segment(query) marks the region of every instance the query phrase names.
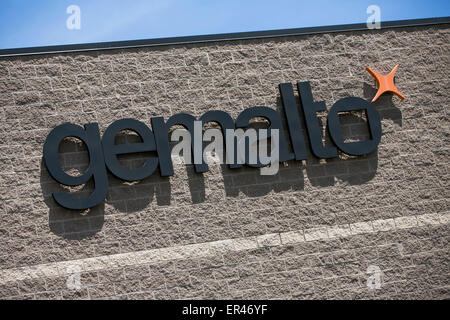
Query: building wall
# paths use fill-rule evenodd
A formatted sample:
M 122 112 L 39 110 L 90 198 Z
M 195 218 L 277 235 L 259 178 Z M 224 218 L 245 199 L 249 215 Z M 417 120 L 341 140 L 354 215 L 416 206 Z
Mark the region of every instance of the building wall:
M 449 25 L 431 26 L 170 46 L 0 58 L 0 297 L 25 299 L 168 298 L 267 298 L 271 299 L 364 298 L 449 298 L 449 134 Z M 136 118 L 150 126 L 150 118 L 185 112 L 198 116 L 209 110 L 218 109 L 229 112 L 234 118 L 244 109 L 260 104 L 282 110 L 277 85 L 284 82 L 310 81 L 315 101 L 325 100 L 328 108 L 338 99 L 351 95 L 371 100 L 377 90 L 374 81 L 364 69 L 369 66 L 381 73 L 387 73 L 398 63 L 396 86 L 407 98 L 403 101 L 392 95 L 383 95 L 374 105 L 381 117 L 383 134 L 377 151 L 363 157 L 350 157 L 340 154 L 339 158 L 327 161 L 314 158 L 310 151 L 307 162 L 285 162 L 276 176 L 260 176 L 259 170 L 250 168 L 231 170 L 219 165 L 211 165 L 208 173 L 197 175 L 191 166 L 176 165 L 174 177 L 162 178 L 158 172 L 138 183 L 126 183 L 109 175 L 109 193 L 104 203 L 86 212 L 69 211 L 58 206 L 51 197 L 52 192 L 63 189 L 50 177 L 42 159 L 43 142 L 50 131 L 59 124 L 98 122 L 102 132 L 114 121 L 126 117 Z M 77 140 L 67 140 L 60 146 L 61 162 L 67 171 L 75 174 L 86 169 L 88 158 L 85 147 Z M 363 119 L 357 114 L 348 114 L 341 119 L 346 138 L 364 138 L 368 132 Z M 381 289 L 370 289 L 366 282 L 377 277 L 377 270 L 382 270 Z M 126 165 L 139 166 L 140 157 L 123 159 Z M 121 138 L 130 141 L 136 137 L 126 132 Z M 322 113 L 321 122 L 325 134 L 326 113 Z M 73 287 L 80 271 L 80 289 Z M 92 184 L 74 189 L 92 190 Z

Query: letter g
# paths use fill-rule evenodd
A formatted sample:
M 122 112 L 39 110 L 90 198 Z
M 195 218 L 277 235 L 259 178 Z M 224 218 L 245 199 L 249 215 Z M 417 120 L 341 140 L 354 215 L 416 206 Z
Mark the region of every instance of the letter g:
M 55 127 L 48 135 L 44 144 L 44 161 L 51 176 L 59 183 L 69 186 L 77 186 L 86 183 L 93 177 L 95 186 L 94 191 L 87 198 L 74 198 L 66 192 L 57 192 L 53 193 L 53 197 L 58 204 L 68 209 L 81 210 L 87 209 L 95 206 L 101 203 L 106 196 L 108 187 L 108 181 L 104 159 L 103 152 L 101 145 L 99 128 L 97 123 L 92 123 L 86 124 L 84 129 L 76 124 L 66 123 Z M 58 151 L 60 143 L 67 137 L 74 137 L 83 141 L 87 147 L 89 156 L 89 167 L 83 175 L 79 176 L 71 176 L 64 172 L 60 165 L 58 157 Z

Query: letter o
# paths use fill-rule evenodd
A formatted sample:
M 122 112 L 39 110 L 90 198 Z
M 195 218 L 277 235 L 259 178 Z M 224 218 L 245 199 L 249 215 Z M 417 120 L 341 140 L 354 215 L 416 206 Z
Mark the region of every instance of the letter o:
M 363 99 L 356 97 L 347 97 L 339 100 L 330 108 L 327 121 L 328 123 L 328 128 L 331 138 L 336 146 L 344 153 L 354 156 L 358 156 L 368 154 L 376 149 L 381 139 L 381 135 L 382 131 L 381 126 L 381 120 L 378 113 L 370 103 Z M 343 137 L 339 119 L 339 112 L 359 111 L 357 110 L 364 110 L 366 114 L 371 140 L 352 142 L 345 143 Z

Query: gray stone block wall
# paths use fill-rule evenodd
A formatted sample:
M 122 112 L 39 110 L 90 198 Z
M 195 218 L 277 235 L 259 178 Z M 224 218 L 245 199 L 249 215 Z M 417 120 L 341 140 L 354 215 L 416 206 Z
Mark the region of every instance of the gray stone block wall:
M 0 58 L 0 298 L 19 299 L 218 299 L 340 299 L 439 299 L 450 298 L 449 266 L 450 150 L 449 101 L 450 35 L 448 25 L 431 26 L 170 46 Z M 136 118 L 150 125 L 150 118 L 185 112 L 198 116 L 209 110 L 218 109 L 229 112 L 234 118 L 244 109 L 258 105 L 282 109 L 277 84 L 284 82 L 310 81 L 315 101 L 325 100 L 328 108 L 338 99 L 351 95 L 371 100 L 377 90 L 374 81 L 364 68 L 368 66 L 381 73 L 387 73 L 399 62 L 395 85 L 407 98 L 403 101 L 392 95 L 383 95 L 374 105 L 382 119 L 383 134 L 378 150 L 364 157 L 341 156 L 330 161 L 316 160 L 310 152 L 307 162 L 285 162 L 276 176 L 261 176 L 258 170 L 250 168 L 230 170 L 223 166 L 211 165 L 208 173 L 197 175 L 191 166 L 177 165 L 174 177 L 162 178 L 158 173 L 138 183 L 126 183 L 109 175 L 109 193 L 104 203 L 86 212 L 69 211 L 58 206 L 51 197 L 52 192 L 64 189 L 49 176 L 42 159 L 43 142 L 52 128 L 66 121 L 80 124 L 97 121 L 102 131 L 115 120 L 127 117 Z M 61 163 L 67 171 L 76 174 L 87 167 L 88 157 L 84 146 L 74 138 L 60 145 Z M 348 139 L 367 137 L 367 127 L 357 113 L 341 118 L 344 133 Z M 369 265 L 381 270 L 381 289 L 368 288 Z M 143 159 L 137 156 L 121 159 L 127 166 L 138 166 Z M 325 131 L 326 112 L 320 116 L 326 142 L 330 140 Z M 68 283 L 79 276 L 81 287 L 73 288 Z M 90 184 L 75 189 L 88 191 L 93 189 Z M 135 139 L 132 135 L 124 134 L 125 141 Z

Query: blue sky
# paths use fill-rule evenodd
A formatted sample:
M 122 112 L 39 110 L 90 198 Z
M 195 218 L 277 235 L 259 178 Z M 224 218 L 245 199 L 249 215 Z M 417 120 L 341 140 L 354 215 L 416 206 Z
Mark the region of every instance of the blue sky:
M 381 8 L 381 21 L 450 16 L 450 0 L 306 0 L 225 0 L 221 1 L 207 0 L 43 0 L 0 0 L 0 49 L 52 45 L 141 39 L 236 32 L 267 30 L 366 22 L 368 15 L 365 10 L 369 5 L 376 4 Z M 66 8 L 71 5 L 78 5 L 81 10 L 81 30 L 69 30 L 66 26 L 66 21 L 69 16 L 66 12 Z

